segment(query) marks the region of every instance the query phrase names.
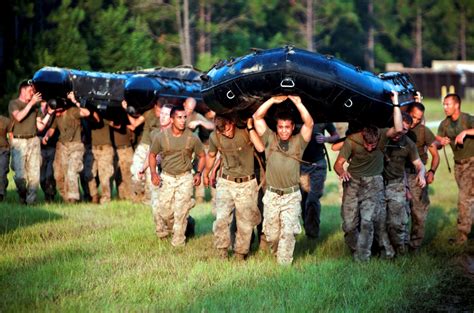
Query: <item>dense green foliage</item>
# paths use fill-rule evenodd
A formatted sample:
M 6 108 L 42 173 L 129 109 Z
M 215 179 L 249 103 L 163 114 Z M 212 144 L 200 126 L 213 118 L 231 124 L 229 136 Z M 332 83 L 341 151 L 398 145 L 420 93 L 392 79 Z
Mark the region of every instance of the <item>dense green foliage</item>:
M 6 100 L 14 94 L 16 85 L 20 79 L 31 76 L 37 70 L 45 65 L 104 71 L 130 70 L 138 67 L 173 66 L 183 63 L 183 42 L 186 32 L 183 28 L 186 20 L 189 24 L 190 61 L 197 67 L 206 70 L 218 59 L 247 54 L 250 48 L 270 48 L 290 43 L 301 48 L 309 47 L 309 40 L 316 51 L 334 55 L 363 68 L 370 68 L 365 57 L 368 47 L 369 29 L 373 29 L 373 58 L 375 71 L 382 71 L 386 62 L 401 62 L 407 65 L 413 65 L 416 41 L 416 19 L 418 14 L 422 21 L 422 64 L 429 65 L 432 59 L 474 58 L 474 29 L 467 23 L 474 18 L 474 0 L 439 1 L 425 0 L 392 0 L 384 1 L 362 0 L 315 0 L 311 1 L 283 0 L 226 1 L 210 0 L 189 1 L 189 16 L 185 17 L 183 0 L 55 0 L 41 1 L 25 0 L 19 1 L 7 0 L 0 21 L 0 40 L 3 44 L 3 60 L 0 64 L 0 98 Z M 313 21 L 310 31 L 305 25 L 308 19 Z M 373 5 L 373 13 L 369 13 L 368 5 Z M 310 11 L 313 18 L 307 17 Z M 313 3 L 308 10 L 308 3 Z

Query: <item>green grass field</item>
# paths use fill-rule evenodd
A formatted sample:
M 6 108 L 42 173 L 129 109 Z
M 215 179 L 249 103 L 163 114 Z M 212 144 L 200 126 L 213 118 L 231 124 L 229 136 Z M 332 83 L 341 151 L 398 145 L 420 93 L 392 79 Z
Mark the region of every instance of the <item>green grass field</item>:
M 463 247 L 453 247 L 448 244 L 448 239 L 456 234 L 456 210 L 457 188 L 452 174 L 448 174 L 444 157 L 434 183 L 430 188 L 431 204 L 424 246 L 420 254 L 401 257 L 391 261 L 375 259 L 365 264 L 354 263 L 343 241 L 340 213 L 340 199 L 337 179 L 332 171 L 329 174 L 323 199 L 321 238 L 316 241 L 308 241 L 303 234 L 298 237 L 293 267 L 279 267 L 270 253 L 254 250 L 245 263 L 219 260 L 213 247 L 212 226 L 213 219 L 209 204 L 199 205 L 191 211 L 197 222 L 197 235 L 183 248 L 172 248 L 169 241 L 156 239 L 150 208 L 143 205 L 117 201 L 104 205 L 80 204 L 73 205 L 40 203 L 35 206 L 18 206 L 12 179 L 6 201 L 0 204 L 0 311 L 131 311 L 252 312 L 257 311 L 274 312 L 295 311 L 299 312 L 342 311 L 367 312 L 390 311 L 474 311 L 474 282 L 459 264 L 466 255 L 474 255 L 474 241 Z M 438 101 L 427 101 L 427 120 L 442 118 L 442 108 Z M 462 104 L 465 111 L 474 113 L 474 103 Z

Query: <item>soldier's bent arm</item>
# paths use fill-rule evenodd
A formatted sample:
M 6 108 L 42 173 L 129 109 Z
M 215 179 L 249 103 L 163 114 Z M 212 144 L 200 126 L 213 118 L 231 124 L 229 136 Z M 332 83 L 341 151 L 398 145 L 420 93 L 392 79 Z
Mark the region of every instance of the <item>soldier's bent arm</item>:
M 286 100 L 288 96 L 275 96 L 273 97 L 272 97 L 266 101 L 257 109 L 253 115 L 254 126 L 256 131 L 259 136 L 262 136 L 265 132 L 268 126 L 267 125 L 264 119 L 265 115 L 272 105 L 276 103 L 280 103 Z
M 36 123 L 37 130 L 41 132 L 42 131 L 45 129 L 47 124 L 51 117 L 51 115 L 52 114 L 48 113 L 42 118 L 38 117 L 37 116 Z
M 301 134 L 303 138 L 308 143 L 311 139 L 314 122 L 310 114 L 306 108 L 301 101 L 301 98 L 298 96 L 289 96 L 290 100 L 294 103 L 298 110 L 302 119 L 303 123 L 304 123 L 301 129 Z
M 349 181 L 351 177 L 351 176 L 348 172 L 344 170 L 344 164 L 346 163 L 346 159 L 344 157 L 339 154 L 334 164 L 334 169 L 337 174 L 340 178 L 341 180 L 345 181 Z
M 413 163 L 417 173 L 417 181 L 418 185 L 422 188 L 424 188 L 426 184 L 425 175 L 425 168 L 420 158 L 419 158 L 411 162 Z
M 156 169 L 157 167 L 156 154 L 152 152 L 150 152 L 148 158 L 149 165 L 150 169 L 152 183 L 156 186 L 158 186 L 160 183 L 160 178 L 158 174 Z
M 435 173 L 436 173 L 438 167 L 440 162 L 440 159 L 437 147 L 435 142 L 433 142 L 428 148 L 429 153 L 430 153 L 432 158 L 431 161 L 431 167 L 426 176 L 427 178 L 427 183 L 429 184 L 433 182 Z
M 466 129 L 461 132 L 456 136 L 455 141 L 456 144 L 462 145 L 466 136 L 474 136 L 474 128 L 472 129 Z
M 386 135 L 387 137 L 392 138 L 399 134 L 403 131 L 403 124 L 401 111 L 400 106 L 398 100 L 398 93 L 394 91 L 392 91 L 392 95 L 391 97 L 393 105 L 393 114 L 394 126 L 388 129 Z
M 35 93 L 32 98 L 22 110 L 15 110 L 12 112 L 12 116 L 15 121 L 20 123 L 20 122 L 24 120 L 26 116 L 27 116 L 34 105 L 38 102 L 42 100 L 41 93 Z

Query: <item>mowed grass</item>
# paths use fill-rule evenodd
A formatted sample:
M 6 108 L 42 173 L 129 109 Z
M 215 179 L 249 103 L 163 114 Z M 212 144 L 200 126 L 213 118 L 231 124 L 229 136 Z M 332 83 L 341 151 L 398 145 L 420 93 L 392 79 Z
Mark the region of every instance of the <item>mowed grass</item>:
M 115 201 L 106 205 L 79 204 L 73 205 L 40 203 L 35 206 L 18 206 L 12 179 L 6 202 L 0 203 L 0 311 L 126 311 L 257 312 L 382 311 L 474 310 L 474 283 L 466 275 L 458 261 L 466 254 L 474 254 L 473 242 L 463 248 L 448 245 L 448 238 L 456 235 L 456 211 L 457 188 L 452 174 L 448 173 L 443 157 L 435 182 L 430 188 L 432 206 L 428 217 L 426 240 L 420 254 L 401 257 L 391 261 L 374 258 L 366 264 L 354 263 L 344 243 L 341 225 L 338 181 L 333 172 L 329 172 L 323 204 L 321 237 L 316 241 L 307 240 L 303 234 L 298 236 L 293 267 L 279 267 L 271 253 L 257 250 L 254 244 L 251 254 L 246 262 L 224 261 L 217 258 L 213 245 L 212 228 L 213 218 L 209 204 L 199 205 L 191 211 L 197 225 L 197 233 L 184 248 L 173 248 L 168 240 L 157 240 L 149 207 L 124 201 Z M 452 164 L 451 149 L 447 149 Z

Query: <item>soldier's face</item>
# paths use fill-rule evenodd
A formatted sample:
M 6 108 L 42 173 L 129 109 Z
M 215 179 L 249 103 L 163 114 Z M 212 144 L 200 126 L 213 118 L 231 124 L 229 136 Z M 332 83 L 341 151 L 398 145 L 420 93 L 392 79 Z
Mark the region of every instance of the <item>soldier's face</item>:
M 178 130 L 183 131 L 185 130 L 186 118 L 187 116 L 185 111 L 175 111 L 173 117 L 172 115 L 171 120 L 173 128 L 177 129 Z
M 411 125 L 404 121 L 403 123 L 402 121 L 403 128 L 401 132 L 402 133 L 400 133 L 393 138 L 394 141 L 398 141 L 400 140 L 402 136 L 406 134 L 410 128 Z
M 160 116 L 160 121 L 161 127 L 165 127 L 169 125 L 171 122 L 170 114 L 171 108 L 165 107 L 161 109 Z
M 277 134 L 280 139 L 284 141 L 288 140 L 291 136 L 293 132 L 295 126 L 291 120 L 279 120 L 281 119 L 277 120 Z
M 455 101 L 453 97 L 447 97 L 449 98 L 445 98 L 443 102 L 443 108 L 446 115 L 446 116 L 450 117 L 451 116 L 458 110 L 459 110 L 459 104 Z
M 21 89 L 21 94 L 23 98 L 24 98 L 26 102 L 29 102 L 32 98 L 34 94 L 34 91 L 33 86 L 27 86 Z
M 422 121 L 424 114 L 424 112 L 415 107 L 409 113 L 412 118 L 413 122 L 410 128 L 413 128 L 417 126 Z
M 367 143 L 365 140 L 364 142 L 364 148 L 369 152 L 371 152 L 376 149 L 378 143 L 377 142 L 375 143 Z

